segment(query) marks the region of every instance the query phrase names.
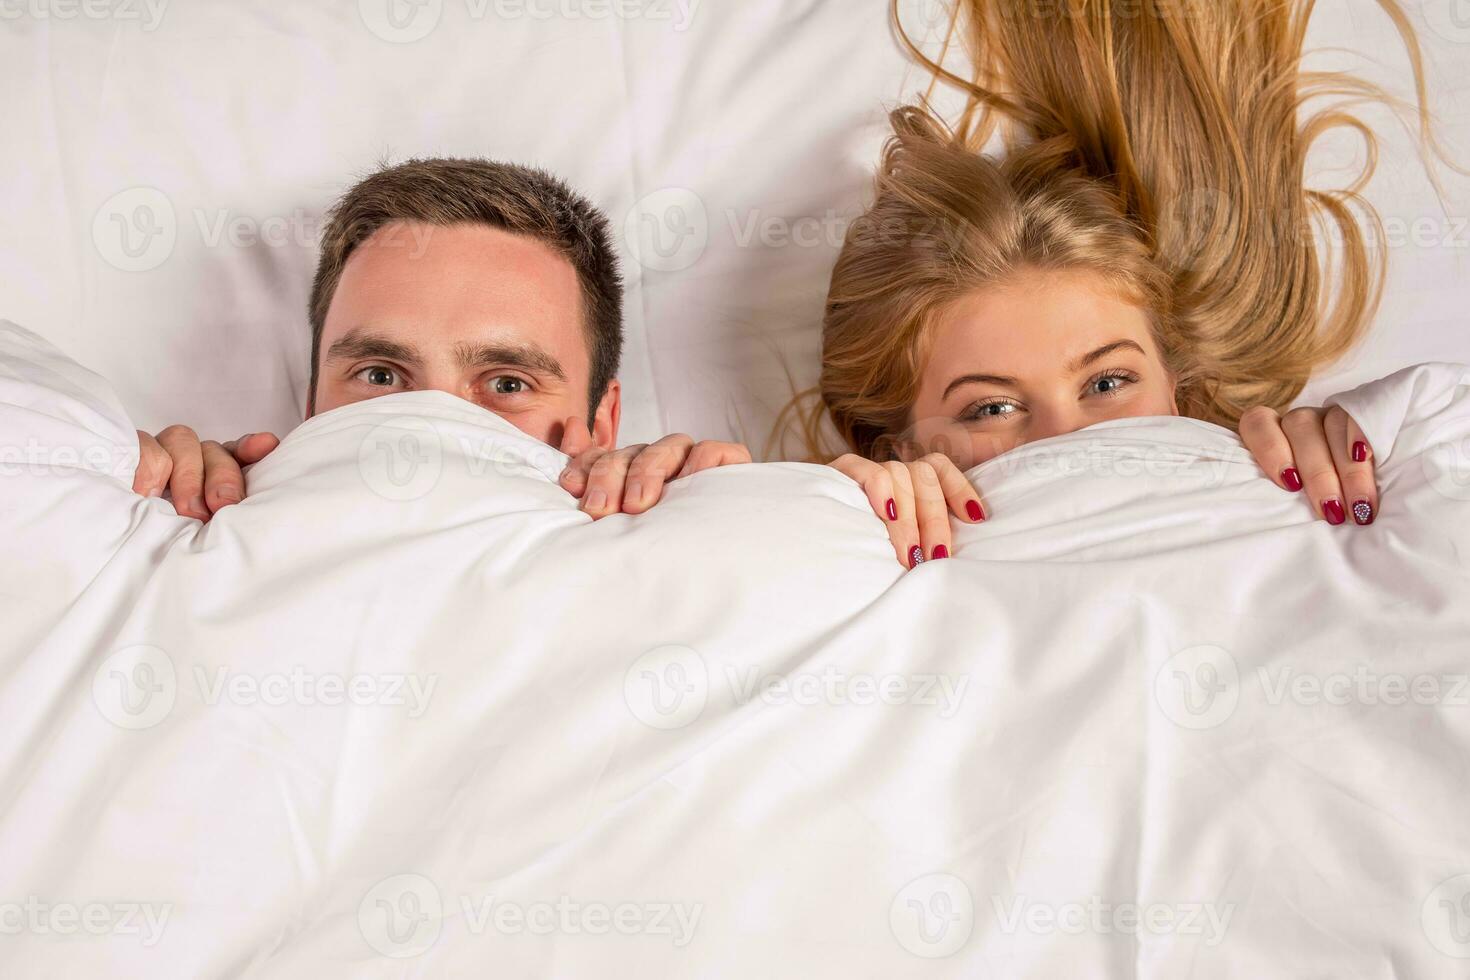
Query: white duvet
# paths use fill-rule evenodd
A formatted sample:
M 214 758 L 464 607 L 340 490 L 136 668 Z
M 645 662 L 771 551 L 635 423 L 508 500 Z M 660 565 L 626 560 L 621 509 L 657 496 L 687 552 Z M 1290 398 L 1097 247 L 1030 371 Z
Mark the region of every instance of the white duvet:
M 1375 526 L 1331 528 L 1266 480 L 1227 430 L 1189 420 L 1127 419 L 1028 446 L 975 469 L 993 520 L 957 530 L 956 557 L 903 572 L 859 489 L 831 470 L 789 463 L 725 468 L 676 483 L 652 513 L 590 523 L 554 482 L 564 458 L 471 404 L 435 392 L 388 396 L 315 417 L 249 473 L 249 497 L 203 526 L 133 494 L 134 426 L 103 382 L 20 328 L 0 324 L 0 613 L 0 976 L 502 977 L 1466 977 L 1470 967 L 1470 371 L 1446 364 L 1412 368 L 1342 398 L 1376 447 L 1383 501 Z

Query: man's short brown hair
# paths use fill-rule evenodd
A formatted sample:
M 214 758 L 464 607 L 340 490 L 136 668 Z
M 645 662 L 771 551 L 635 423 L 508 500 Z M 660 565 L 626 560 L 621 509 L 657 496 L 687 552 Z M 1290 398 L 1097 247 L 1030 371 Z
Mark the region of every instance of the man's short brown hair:
M 329 212 L 309 305 L 312 341 L 308 415 L 315 411 L 321 339 L 328 310 L 344 268 L 354 250 L 383 226 L 396 222 L 415 222 L 438 226 L 480 224 L 532 238 L 551 247 L 574 267 L 581 285 L 590 358 L 588 425 L 618 369 L 622 344 L 622 284 L 605 214 L 555 176 L 539 169 L 479 159 L 440 159 L 413 160 L 379 170 L 350 189 Z

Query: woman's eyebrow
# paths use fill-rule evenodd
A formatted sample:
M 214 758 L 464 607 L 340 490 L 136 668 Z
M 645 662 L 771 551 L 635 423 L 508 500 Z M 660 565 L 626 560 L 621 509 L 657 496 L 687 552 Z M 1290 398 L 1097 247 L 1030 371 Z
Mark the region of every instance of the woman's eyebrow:
M 1145 354 L 1143 348 L 1134 341 L 1124 339 L 1102 346 L 1078 359 L 1068 366 L 1068 373 L 1076 373 L 1105 357 L 1120 350 L 1131 349 L 1140 354 Z
M 969 374 L 954 378 L 945 389 L 942 398 L 947 398 L 956 388 L 968 384 L 991 384 L 999 386 L 1017 387 L 1017 380 L 1012 377 L 981 374 Z

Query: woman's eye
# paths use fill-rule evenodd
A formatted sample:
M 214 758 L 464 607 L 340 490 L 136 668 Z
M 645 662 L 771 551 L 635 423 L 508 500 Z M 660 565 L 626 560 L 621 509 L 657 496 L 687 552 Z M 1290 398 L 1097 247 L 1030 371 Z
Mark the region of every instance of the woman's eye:
M 1088 392 L 1092 394 L 1105 395 L 1113 395 L 1139 380 L 1136 376 L 1123 373 L 1113 373 L 1099 376 L 1088 383 Z
M 374 386 L 386 387 L 393 386 L 398 380 L 396 373 L 391 369 L 380 366 L 374 366 L 363 369 L 356 376 L 368 384 Z
M 984 420 L 1007 417 L 1019 411 L 1019 407 L 1013 402 L 999 401 L 1001 402 L 990 402 L 973 405 L 964 413 L 963 419 L 967 421 Z
M 513 376 L 502 376 L 493 379 L 491 383 L 492 391 L 498 395 L 508 395 L 521 394 L 528 390 L 528 386 L 524 380 Z

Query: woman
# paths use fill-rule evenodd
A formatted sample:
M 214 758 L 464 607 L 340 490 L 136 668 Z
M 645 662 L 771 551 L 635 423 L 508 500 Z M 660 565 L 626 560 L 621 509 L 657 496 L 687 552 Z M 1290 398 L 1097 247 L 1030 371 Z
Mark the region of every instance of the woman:
M 1325 94 L 1388 101 L 1376 88 L 1347 76 L 1301 72 L 1300 59 L 1310 0 L 1215 0 L 1187 5 L 1121 0 L 964 0 L 958 15 L 977 69 L 965 80 L 929 62 L 938 77 L 963 87 L 970 98 L 958 126 L 950 130 L 923 106 L 897 110 L 871 209 L 851 228 L 833 274 L 825 316 L 819 412 L 799 411 L 808 445 L 820 452 L 817 429 L 824 414 L 851 451 L 831 464 L 860 483 L 888 527 L 899 560 L 909 565 L 950 553 L 949 513 L 971 522 L 985 519 L 984 507 L 961 471 L 1022 444 L 1119 417 L 1179 414 L 1235 427 L 1266 473 L 1287 491 L 1306 491 L 1318 516 L 1334 524 L 1372 524 L 1378 505 L 1370 445 L 1342 410 L 1300 409 L 1279 417 L 1314 371 L 1347 351 L 1364 333 L 1379 299 L 1383 261 L 1370 262 L 1368 229 L 1378 228 L 1377 216 L 1356 194 L 1372 170 L 1343 192 L 1310 190 L 1303 184 L 1307 152 L 1318 135 L 1335 126 L 1351 126 L 1376 150 L 1372 132 L 1336 106 L 1307 115 L 1302 104 Z M 1418 40 L 1395 0 L 1379 0 L 1409 49 L 1423 106 Z M 1317 218 L 1339 233 L 1341 253 L 1327 270 L 1310 231 Z M 998 160 L 977 152 L 999 126 L 1007 149 Z

